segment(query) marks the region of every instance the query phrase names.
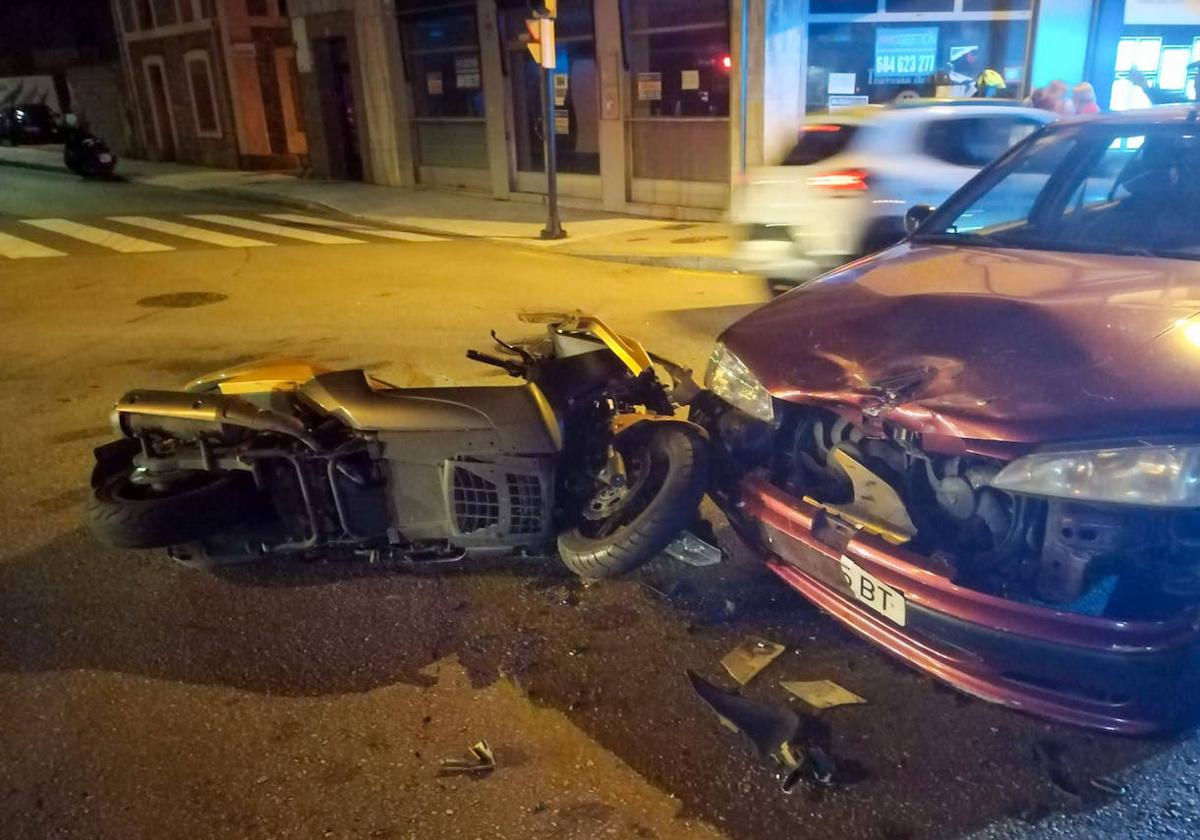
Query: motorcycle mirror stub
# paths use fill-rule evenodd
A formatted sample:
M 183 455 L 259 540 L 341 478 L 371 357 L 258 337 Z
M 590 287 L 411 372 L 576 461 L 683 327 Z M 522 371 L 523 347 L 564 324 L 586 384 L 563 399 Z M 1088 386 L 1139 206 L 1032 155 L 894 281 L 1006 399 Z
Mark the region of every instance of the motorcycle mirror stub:
M 907 211 L 904 218 L 904 225 L 907 233 L 911 234 L 934 213 L 934 208 L 929 205 L 920 204 L 910 207 Z

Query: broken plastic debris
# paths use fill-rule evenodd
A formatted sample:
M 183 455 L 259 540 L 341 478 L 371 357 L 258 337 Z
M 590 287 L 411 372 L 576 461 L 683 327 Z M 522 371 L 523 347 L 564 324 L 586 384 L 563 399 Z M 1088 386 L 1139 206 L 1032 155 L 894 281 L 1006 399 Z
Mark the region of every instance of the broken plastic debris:
M 865 699 L 829 680 L 819 680 L 815 681 L 781 681 L 780 686 L 815 709 L 825 709 L 843 705 L 862 704 L 866 703 Z
M 722 559 L 722 554 L 720 549 L 696 536 L 689 531 L 683 531 L 675 540 L 664 549 L 665 553 L 684 564 L 696 567 L 703 567 L 719 564 Z
M 746 736 L 750 740 L 760 757 L 772 756 L 787 766 L 787 746 L 796 736 L 800 728 L 800 717 L 789 708 L 770 706 L 747 699 L 719 688 L 693 672 L 688 671 L 687 675 L 696 693 L 716 714 L 725 727 Z
M 494 755 L 487 742 L 481 740 L 469 748 L 468 752 L 470 757 L 466 759 L 441 759 L 439 770 L 440 774 L 459 774 L 491 772 L 496 766 Z
M 721 663 L 728 673 L 741 685 L 747 684 L 785 650 L 785 646 L 757 637 L 749 637 L 722 658 Z

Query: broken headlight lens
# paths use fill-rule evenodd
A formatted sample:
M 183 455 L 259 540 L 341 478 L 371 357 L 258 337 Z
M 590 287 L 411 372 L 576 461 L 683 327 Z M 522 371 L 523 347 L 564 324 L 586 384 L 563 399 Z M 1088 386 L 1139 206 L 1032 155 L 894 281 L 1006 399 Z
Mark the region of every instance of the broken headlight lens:
M 1200 446 L 1163 445 L 1119 447 L 1095 450 L 1041 452 L 1018 458 L 1001 470 L 991 483 L 998 489 L 1017 493 L 1094 502 L 1159 507 L 1200 507 Z
M 744 412 L 765 422 L 772 422 L 774 415 L 771 396 L 758 379 L 741 360 L 719 341 L 713 349 L 705 379 L 705 386 L 719 397 Z

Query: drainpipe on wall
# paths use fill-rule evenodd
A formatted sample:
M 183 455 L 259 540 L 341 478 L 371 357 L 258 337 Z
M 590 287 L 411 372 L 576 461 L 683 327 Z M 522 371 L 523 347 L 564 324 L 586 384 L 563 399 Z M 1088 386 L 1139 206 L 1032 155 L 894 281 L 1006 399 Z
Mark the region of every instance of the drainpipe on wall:
M 133 141 L 135 156 L 146 156 L 148 152 L 148 138 L 137 79 L 134 74 L 131 55 L 128 44 L 126 27 L 124 23 L 120 0 L 109 0 L 114 22 L 118 30 L 118 42 L 129 95 L 133 113 L 130 127 L 133 132 Z

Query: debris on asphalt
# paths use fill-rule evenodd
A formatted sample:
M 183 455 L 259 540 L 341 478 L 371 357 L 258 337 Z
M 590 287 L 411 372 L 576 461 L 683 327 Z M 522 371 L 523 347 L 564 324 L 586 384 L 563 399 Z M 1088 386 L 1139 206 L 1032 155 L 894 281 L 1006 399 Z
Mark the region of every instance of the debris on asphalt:
M 722 559 L 721 549 L 688 531 L 683 531 L 675 540 L 664 549 L 664 553 L 684 564 L 695 567 L 704 567 L 719 564 Z
M 815 709 L 826 709 L 844 705 L 865 704 L 866 700 L 858 695 L 829 680 L 818 680 L 816 681 L 781 681 L 780 685 L 787 691 Z
M 722 658 L 720 662 L 733 679 L 741 685 L 746 685 L 785 650 L 786 646 L 757 637 L 749 637 Z
M 837 770 L 837 765 L 831 756 L 819 746 L 810 746 L 798 755 L 789 744 L 785 764 L 789 771 L 783 779 L 782 788 L 785 793 L 792 793 L 802 782 L 814 787 L 829 787 L 834 784 Z
M 444 759 L 440 761 L 439 771 L 440 775 L 487 773 L 495 769 L 496 765 L 494 755 L 487 742 L 481 740 L 468 749 L 469 758 L 463 759 Z
M 1110 775 L 1091 779 L 1089 783 L 1091 787 L 1100 792 L 1109 796 L 1118 797 L 1125 795 L 1127 791 L 1126 787 L 1115 777 Z
M 790 751 L 790 745 L 800 731 L 801 719 L 791 708 L 766 705 L 723 690 L 693 672 L 688 671 L 687 675 L 697 695 L 713 710 L 726 728 L 744 735 L 750 740 L 760 758 L 773 757 L 787 765 L 786 753 Z
M 1063 758 L 1065 749 L 1062 745 L 1048 739 L 1038 740 L 1034 746 L 1034 754 L 1037 761 L 1053 784 L 1062 791 L 1075 797 L 1081 796 L 1081 790 Z

